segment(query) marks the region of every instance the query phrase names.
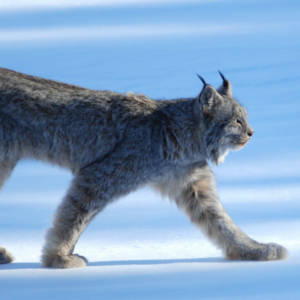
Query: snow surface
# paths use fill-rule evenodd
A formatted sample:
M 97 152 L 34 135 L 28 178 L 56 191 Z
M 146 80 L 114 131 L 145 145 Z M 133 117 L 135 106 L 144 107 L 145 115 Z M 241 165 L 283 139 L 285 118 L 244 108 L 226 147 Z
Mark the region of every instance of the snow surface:
M 255 132 L 252 140 L 243 150 L 229 154 L 224 164 L 214 168 L 220 197 L 226 209 L 237 224 L 251 237 L 259 241 L 280 243 L 288 249 L 289 257 L 286 261 L 266 262 L 246 262 L 225 260 L 219 251 L 192 226 L 184 215 L 167 200 L 163 201 L 149 189 L 143 189 L 115 203 L 98 216 L 80 238 L 75 251 L 87 257 L 90 262 L 87 268 L 67 270 L 46 269 L 41 267 L 39 259 L 46 229 L 50 226 L 53 214 L 71 179 L 69 172 L 42 163 L 27 161 L 20 163 L 2 191 L 0 202 L 1 243 L 15 255 L 16 261 L 12 264 L 0 266 L 0 299 L 250 299 L 300 299 L 300 132 L 299 128 L 300 110 L 300 2 L 287 0 L 245 1 L 79 1 L 0 1 L 0 65 L 17 71 L 93 88 L 144 93 L 153 98 L 171 98 L 195 96 L 203 86 L 195 74 L 200 73 L 206 81 L 216 86 L 222 82 L 216 70 L 221 70 L 232 83 L 234 94 L 248 109 L 250 122 Z

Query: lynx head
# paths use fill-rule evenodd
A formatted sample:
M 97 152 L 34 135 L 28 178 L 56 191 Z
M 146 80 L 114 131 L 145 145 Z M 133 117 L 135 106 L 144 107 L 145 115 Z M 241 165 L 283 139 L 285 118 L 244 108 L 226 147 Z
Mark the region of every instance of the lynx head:
M 232 88 L 230 83 L 221 72 L 219 72 L 223 80 L 222 85 L 217 90 L 205 83 L 204 79 L 198 75 L 204 85 L 203 89 L 197 99 L 198 107 L 203 113 L 205 127 L 204 136 L 204 140 L 206 148 L 207 157 L 215 164 L 223 162 L 229 150 L 238 150 L 244 147 L 254 133 L 247 120 L 247 110 L 236 101 L 232 96 Z

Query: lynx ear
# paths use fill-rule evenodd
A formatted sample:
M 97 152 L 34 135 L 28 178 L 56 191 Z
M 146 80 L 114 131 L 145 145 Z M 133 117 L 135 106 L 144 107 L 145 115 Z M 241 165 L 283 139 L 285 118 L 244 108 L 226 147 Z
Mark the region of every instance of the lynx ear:
M 216 90 L 211 86 L 209 85 L 205 85 L 199 97 L 199 101 L 201 106 L 202 106 L 202 110 L 206 113 L 210 113 L 215 104 L 220 103 L 222 100 L 220 96 Z
M 230 83 L 220 71 L 219 72 L 219 73 L 222 79 L 223 79 L 223 83 L 222 84 L 217 90 L 221 95 L 224 95 L 232 97 L 232 87 Z

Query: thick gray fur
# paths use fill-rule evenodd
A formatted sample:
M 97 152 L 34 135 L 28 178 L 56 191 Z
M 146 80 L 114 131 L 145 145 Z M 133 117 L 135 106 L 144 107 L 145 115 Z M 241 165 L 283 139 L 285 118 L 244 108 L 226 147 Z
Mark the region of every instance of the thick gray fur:
M 80 235 L 93 218 L 109 204 L 144 185 L 149 185 L 170 198 L 187 214 L 191 221 L 203 231 L 207 237 L 219 247 L 229 259 L 256 260 L 277 260 L 286 258 L 286 249 L 276 244 L 262 244 L 253 240 L 240 230 L 227 214 L 219 200 L 214 184 L 214 177 L 207 162 L 209 158 L 215 165 L 222 161 L 229 150 L 237 150 L 243 147 L 253 134 L 253 130 L 248 126 L 246 110 L 233 98 L 229 81 L 224 77 L 222 85 L 217 90 L 206 83 L 199 97 L 155 102 L 144 95 L 129 93 L 125 95 L 108 91 L 97 91 L 31 76 L 0 68 L 0 180 L 2 186 L 19 160 L 29 158 L 49 162 L 71 170 L 74 176 L 71 186 L 58 209 L 52 227 L 48 231 L 41 261 L 45 267 L 65 268 L 82 267 L 87 264 L 87 259 L 72 252 Z M 0 263 L 10 263 L 14 258 L 4 248 L 0 248 Z

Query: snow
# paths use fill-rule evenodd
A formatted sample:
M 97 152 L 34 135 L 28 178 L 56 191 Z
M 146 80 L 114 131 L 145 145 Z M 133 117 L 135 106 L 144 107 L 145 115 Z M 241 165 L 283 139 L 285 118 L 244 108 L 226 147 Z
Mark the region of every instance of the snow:
M 3 10 L 13 11 L 26 9 L 27 10 L 52 9 L 76 8 L 87 7 L 119 7 L 147 5 L 150 6 L 154 5 L 158 6 L 159 5 L 170 4 L 195 3 L 215 2 L 228 1 L 226 0 L 63 0 L 65 1 L 57 0 L 14 0 L 13 2 L 9 0 L 1 0 L 0 4 L 0 8 Z
M 0 41 L 5 43 L 10 42 L 40 42 L 42 41 L 46 43 L 60 41 L 66 41 L 100 39 L 117 39 L 145 37 L 185 36 L 189 36 L 198 37 L 204 35 L 213 35 L 222 33 L 226 35 L 229 31 L 232 34 L 242 34 L 246 32 L 254 32 L 258 30 L 262 30 L 266 32 L 279 29 L 278 23 L 267 27 L 264 24 L 260 25 L 252 26 L 248 24 L 223 24 L 223 25 L 206 23 L 194 25 L 186 24 L 177 25 L 176 23 L 166 24 L 161 24 L 142 25 L 137 28 L 136 25 L 106 26 L 80 27 L 69 27 L 45 29 L 13 30 L 2 31 L 0 37 Z
M 229 153 L 224 164 L 214 167 L 220 197 L 231 218 L 251 237 L 262 242 L 274 242 L 284 245 L 289 250 L 289 257 L 286 261 L 266 262 L 246 262 L 225 260 L 222 255 L 188 220 L 171 202 L 162 199 L 148 188 L 140 190 L 113 204 L 97 217 L 80 238 L 75 251 L 87 257 L 90 263 L 86 268 L 67 270 L 44 269 L 39 262 L 46 229 L 50 226 L 53 215 L 71 180 L 69 172 L 39 162 L 25 161 L 20 163 L 3 189 L 0 198 L 0 242 L 16 256 L 14 264 L 0 265 L 0 299 L 227 299 L 299 299 L 300 251 L 300 133 L 299 128 L 300 110 L 299 91 L 300 48 L 299 27 L 300 1 L 255 1 L 128 1 L 6 1 L 0 0 L 0 65 L 17 71 L 93 88 L 143 93 L 153 98 L 189 97 L 198 94 L 202 86 L 195 73 L 199 73 L 210 84 L 217 86 L 222 82 L 216 70 L 221 70 L 232 83 L 234 94 L 248 110 L 250 123 L 255 131 L 253 138 L 241 151 Z

